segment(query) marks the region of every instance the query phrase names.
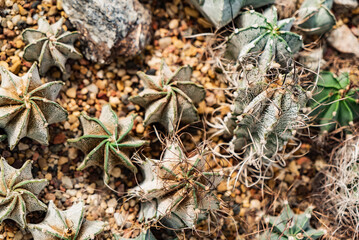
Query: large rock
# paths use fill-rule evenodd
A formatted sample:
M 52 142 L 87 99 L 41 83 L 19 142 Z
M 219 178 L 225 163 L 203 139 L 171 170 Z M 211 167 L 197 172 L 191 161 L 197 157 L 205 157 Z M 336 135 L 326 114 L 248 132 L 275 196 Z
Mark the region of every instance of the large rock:
M 353 54 L 357 57 L 359 58 L 359 41 L 349 28 L 347 25 L 342 25 L 342 26 L 332 31 L 329 36 L 327 40 L 334 48 L 340 52 L 345 53 Z
M 143 7 L 137 0 L 63 0 L 63 7 L 71 22 L 78 30 L 82 35 L 81 40 L 84 42 L 85 50 L 84 54 L 87 59 L 103 63 L 111 61 L 111 56 L 123 56 L 128 57 L 136 55 L 141 52 L 150 39 L 151 19 L 150 12 Z

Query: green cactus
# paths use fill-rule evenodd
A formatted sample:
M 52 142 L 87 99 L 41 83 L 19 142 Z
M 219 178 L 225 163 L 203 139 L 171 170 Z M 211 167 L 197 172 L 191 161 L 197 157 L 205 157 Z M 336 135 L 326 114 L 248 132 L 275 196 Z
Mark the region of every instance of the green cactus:
M 116 114 L 112 109 L 110 105 L 107 104 L 103 106 L 99 119 L 90 117 L 85 114 L 80 115 L 80 119 L 83 129 L 83 136 L 73 139 L 68 140 L 69 145 L 79 149 L 86 154 L 86 157 L 77 169 L 78 170 L 82 170 L 90 166 L 98 166 L 104 168 L 104 180 L 107 184 L 110 180 L 110 175 L 115 166 L 121 164 L 133 172 L 137 174 L 137 168 L 131 161 L 129 157 L 130 149 L 142 146 L 147 142 L 130 136 L 129 134 L 134 125 L 134 120 L 136 116 L 132 115 L 123 119 L 119 120 Z
M 321 72 L 321 73 L 318 79 L 317 88 L 312 101 L 309 102 L 313 110 L 311 115 L 314 116 L 321 126 L 321 131 L 332 131 L 338 125 L 342 127 L 350 125 L 359 118 L 359 88 L 355 87 L 351 87 L 349 76 L 349 73 L 343 73 L 337 78 L 330 72 Z
M 290 32 L 294 19 L 292 18 L 285 19 L 277 21 L 277 9 L 273 6 L 267 9 L 261 14 L 252 10 L 242 13 L 239 17 L 237 27 L 234 32 L 228 39 L 225 57 L 231 60 L 237 60 L 241 61 L 246 58 L 250 54 L 258 53 L 259 59 L 259 69 L 266 69 L 273 60 L 278 63 L 283 67 L 288 67 L 291 63 L 292 55 L 298 52 L 302 46 L 302 37 L 294 33 Z
M 46 186 L 49 182 L 45 179 L 33 179 L 31 171 L 32 165 L 30 160 L 25 162 L 25 164 L 19 169 L 15 169 L 8 164 L 5 159 L 1 157 L 0 160 L 1 173 L 0 190 L 0 223 L 6 219 L 10 219 L 14 221 L 23 228 L 27 227 L 26 216 L 29 212 L 40 211 L 46 211 L 47 208 L 45 204 L 40 201 L 37 196 Z
M 222 173 L 214 171 L 208 171 L 208 166 L 206 159 L 205 152 L 203 151 L 192 157 L 188 158 L 181 147 L 178 142 L 169 142 L 161 160 L 155 160 L 147 159 L 143 164 L 144 181 L 135 188 L 130 190 L 130 195 L 140 197 L 142 201 L 139 219 L 142 222 L 149 223 L 160 219 L 165 226 L 175 229 L 188 228 L 193 228 L 198 221 L 204 218 L 209 211 L 219 208 L 219 203 L 213 191 L 222 179 Z
M 24 50 L 23 56 L 25 60 L 32 62 L 37 61 L 39 64 L 39 70 L 41 75 L 43 75 L 53 66 L 57 66 L 62 72 L 66 72 L 65 65 L 68 58 L 75 59 L 79 59 L 83 57 L 73 46 L 74 41 L 78 38 L 79 32 L 64 32 L 62 28 L 64 20 L 63 18 L 51 25 L 43 18 L 38 19 L 38 29 L 25 29 L 22 34 L 24 41 L 28 43 Z
M 332 28 L 336 23 L 336 18 L 330 10 L 333 4 L 333 0 L 307 0 L 303 2 L 303 3 L 298 12 L 298 23 L 297 27 L 304 32 L 309 35 L 316 34 L 322 34 L 327 32 L 332 29 Z
M 137 96 L 131 97 L 130 101 L 143 107 L 146 109 L 144 123 L 146 125 L 157 122 L 164 126 L 169 132 L 173 132 L 180 122 L 187 124 L 198 121 L 199 117 L 196 109 L 194 105 L 202 101 L 205 97 L 205 89 L 201 86 L 191 82 L 191 77 L 192 69 L 188 66 L 179 68 L 175 73 L 172 73 L 166 63 L 162 61 L 160 72 L 160 76 L 149 76 L 142 72 L 138 73 L 143 82 L 145 89 Z
M 275 2 L 275 0 L 190 0 L 191 3 L 211 22 L 216 28 L 220 28 L 226 25 L 232 21 L 236 17 L 237 17 L 243 7 L 250 6 L 255 7 L 261 7 Z
M 267 230 L 258 239 L 263 240 L 314 240 L 319 238 L 326 233 L 324 230 L 319 230 L 313 229 L 310 225 L 310 220 L 313 208 L 311 206 L 306 209 L 304 213 L 300 214 L 294 214 L 288 203 L 285 203 L 284 209 L 282 211 L 281 215 L 277 216 L 268 216 L 266 220 L 267 220 L 271 228 Z
M 39 75 L 36 63 L 34 63 L 28 72 L 24 75 L 20 77 L 13 74 L 1 66 L 0 71 L 2 79 L 0 89 L 0 127 L 4 129 L 7 135 L 11 151 L 23 137 L 28 137 L 35 140 L 44 145 L 48 145 L 49 138 L 48 125 L 67 120 L 67 111 L 60 106 L 55 100 L 64 83 L 61 81 L 54 81 L 43 84 Z
M 147 230 L 142 232 L 141 231 L 140 235 L 134 238 L 124 238 L 117 235 L 114 235 L 115 239 L 116 240 L 157 240 L 155 236 L 152 233 L 150 229 Z
M 55 205 L 52 200 L 51 202 L 50 200 L 47 214 L 45 218 L 41 223 L 37 224 L 28 224 L 28 228 L 33 236 L 34 240 L 87 240 L 94 239 L 94 237 L 103 231 L 106 224 L 100 221 L 90 221 L 86 220 L 84 215 L 85 209 L 84 204 L 82 201 L 74 205 L 66 211 L 60 211 Z

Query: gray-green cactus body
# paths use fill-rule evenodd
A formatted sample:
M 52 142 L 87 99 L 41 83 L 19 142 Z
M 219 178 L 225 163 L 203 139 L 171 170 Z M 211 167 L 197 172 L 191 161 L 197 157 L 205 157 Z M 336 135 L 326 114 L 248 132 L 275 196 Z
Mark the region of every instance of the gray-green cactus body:
M 161 161 L 148 159 L 142 164 L 143 168 L 144 180 L 141 184 L 130 191 L 130 195 L 140 197 L 142 201 L 141 206 L 141 210 L 139 216 L 139 221 L 146 222 L 156 221 L 160 219 L 164 225 L 175 229 L 186 228 L 193 228 L 197 222 L 207 216 L 208 212 L 219 208 L 219 203 L 213 191 L 222 179 L 222 173 L 208 170 L 208 166 L 203 152 L 192 157 L 188 158 L 178 143 L 171 143 L 165 152 Z
M 160 71 L 160 76 L 149 76 L 142 72 L 138 74 L 143 82 L 145 89 L 137 96 L 130 98 L 130 101 L 145 108 L 145 115 L 144 124 L 159 123 L 170 132 L 174 131 L 179 123 L 189 124 L 198 121 L 199 117 L 195 105 L 203 100 L 206 94 L 205 89 L 201 86 L 192 82 L 191 79 L 192 69 L 188 66 L 179 68 L 174 74 L 163 60 Z
M 303 2 L 303 3 L 298 13 L 298 23 L 297 27 L 304 32 L 310 35 L 315 34 L 322 34 L 327 32 L 332 29 L 332 28 L 336 23 L 336 18 L 330 10 L 333 4 L 333 0 L 307 0 Z
M 90 117 L 85 114 L 80 115 L 80 119 L 83 129 L 83 136 L 73 139 L 68 140 L 69 145 L 79 149 L 87 155 L 77 170 L 82 170 L 90 166 L 98 166 L 104 169 L 104 182 L 109 183 L 111 171 L 118 165 L 122 165 L 137 174 L 137 168 L 131 161 L 129 157 L 130 150 L 143 145 L 147 142 L 131 136 L 129 134 L 134 125 L 134 120 L 136 116 L 132 115 L 120 120 L 109 104 L 108 104 L 103 107 L 99 119 Z
M 33 179 L 31 171 L 32 166 L 31 161 L 27 161 L 20 169 L 15 169 L 8 164 L 5 159 L 1 157 L 0 160 L 1 173 L 0 188 L 0 223 L 6 219 L 10 219 L 14 221 L 23 228 L 27 227 L 26 216 L 29 212 L 38 211 L 46 211 L 47 208 L 45 204 L 40 201 L 37 196 L 46 186 L 49 182 L 45 179 Z
M 64 21 L 63 17 L 57 22 L 51 25 L 43 18 L 38 19 L 38 29 L 25 29 L 22 34 L 24 41 L 28 43 L 24 50 L 24 59 L 31 62 L 37 61 L 39 64 L 39 70 L 41 75 L 43 75 L 53 66 L 57 66 L 62 72 L 66 72 L 65 65 L 68 58 L 75 59 L 79 59 L 83 57 L 73 46 L 74 41 L 78 38 L 78 32 L 64 32 L 62 27 Z
M 259 57 L 258 62 L 260 69 L 266 69 L 273 60 L 278 63 L 283 67 L 288 67 L 291 63 L 293 54 L 297 53 L 301 48 L 303 43 L 300 35 L 290 32 L 294 19 L 294 18 L 285 19 L 277 21 L 277 11 L 275 7 L 272 7 L 265 10 L 264 14 L 261 14 L 252 10 L 245 12 L 239 16 L 237 27 L 228 40 L 225 55 L 227 59 L 243 61 L 251 54 L 258 54 Z
M 243 7 L 250 6 L 255 8 L 264 6 L 275 2 L 275 0 L 190 0 L 191 3 L 211 22 L 216 28 L 220 28 L 226 25 L 232 21 L 236 17 L 237 17 Z
M 24 75 L 20 77 L 13 74 L 1 66 L 0 71 L 2 79 L 0 89 L 0 127 L 4 129 L 7 135 L 11 151 L 15 147 L 21 138 L 28 137 L 35 140 L 44 145 L 47 145 L 49 138 L 48 125 L 67 120 L 67 111 L 55 102 L 56 98 L 64 83 L 61 81 L 54 81 L 43 84 L 40 78 L 36 64 L 34 63 L 28 72 Z
M 313 208 L 314 207 L 308 207 L 304 213 L 300 214 L 295 214 L 288 204 L 285 204 L 284 208 L 280 216 L 268 216 L 266 220 L 268 221 L 270 228 L 266 231 L 260 236 L 260 240 L 296 240 L 314 240 L 319 238 L 326 233 L 324 230 L 319 230 L 313 229 L 310 225 L 310 220 Z
M 90 221 L 86 220 L 84 215 L 85 209 L 83 201 L 75 204 L 67 210 L 63 211 L 59 210 L 51 200 L 50 200 L 47 214 L 45 218 L 41 223 L 37 224 L 28 224 L 28 228 L 33 236 L 34 240 L 87 240 L 94 239 L 96 235 L 97 235 L 103 231 L 106 224 L 100 221 Z

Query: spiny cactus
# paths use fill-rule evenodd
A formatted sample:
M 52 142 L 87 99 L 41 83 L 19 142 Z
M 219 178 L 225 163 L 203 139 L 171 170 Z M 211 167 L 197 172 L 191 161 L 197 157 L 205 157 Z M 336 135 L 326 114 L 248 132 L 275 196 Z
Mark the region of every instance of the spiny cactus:
M 190 0 L 191 3 L 211 22 L 216 28 L 220 28 L 226 25 L 232 21 L 240 12 L 241 8 L 248 6 L 257 7 L 261 7 L 265 5 L 270 4 L 275 2 L 275 0 Z
M 134 120 L 136 116 L 132 115 L 120 120 L 109 104 L 103 106 L 99 119 L 90 117 L 85 114 L 80 115 L 80 119 L 83 129 L 83 136 L 73 139 L 68 139 L 69 145 L 79 149 L 86 154 L 86 157 L 77 169 L 78 170 L 82 170 L 90 166 L 98 166 L 104 168 L 104 180 L 107 184 L 110 179 L 110 175 L 115 166 L 120 164 L 137 174 L 137 168 L 131 161 L 129 157 L 129 150 L 144 145 L 146 141 L 131 137 L 129 134 L 134 125 Z
M 175 73 L 172 73 L 166 63 L 162 61 L 160 72 L 160 76 L 151 76 L 147 75 L 143 72 L 138 73 L 143 82 L 145 89 L 137 96 L 130 98 L 130 101 L 143 107 L 146 108 L 144 124 L 146 125 L 157 122 L 164 126 L 169 132 L 173 132 L 177 124 L 182 123 L 188 124 L 199 120 L 197 111 L 194 105 L 202 101 L 205 97 L 205 89 L 201 86 L 191 82 L 191 77 L 192 69 L 188 66 L 179 68 Z
M 28 43 L 24 50 L 23 58 L 29 62 L 38 61 L 40 74 L 43 75 L 53 66 L 57 66 L 62 72 L 65 72 L 65 65 L 68 58 L 77 59 L 82 58 L 82 55 L 74 48 L 73 44 L 78 36 L 78 32 L 63 31 L 62 27 L 64 20 L 63 18 L 51 25 L 43 18 L 38 19 L 38 29 L 25 29 L 22 34 L 24 41 Z
M 157 240 L 155 236 L 152 233 L 150 229 L 147 230 L 142 232 L 141 231 L 140 235 L 134 238 L 124 238 L 117 235 L 114 235 L 115 239 L 116 240 Z
M 82 201 L 74 205 L 66 211 L 62 211 L 58 209 L 52 201 L 50 201 L 47 214 L 45 218 L 41 223 L 37 224 L 28 224 L 28 230 L 32 233 L 34 240 L 61 240 L 87 240 L 94 239 L 94 237 L 103 231 L 106 224 L 100 221 L 90 221 L 86 220 L 84 215 L 85 209 L 84 204 Z
M 31 171 L 32 166 L 31 161 L 26 161 L 24 165 L 19 169 L 15 169 L 8 164 L 5 159 L 1 157 L 0 160 L 1 173 L 0 190 L 0 223 L 6 219 L 10 219 L 14 221 L 23 228 L 27 227 L 26 216 L 29 212 L 40 211 L 46 211 L 47 208 L 45 204 L 40 201 L 37 196 L 45 187 L 49 182 L 45 179 L 33 179 Z
M 36 64 L 35 62 L 25 75 L 19 77 L 2 67 L 0 69 L 2 80 L 0 88 L 0 127 L 4 129 L 7 135 L 11 151 L 15 147 L 21 138 L 28 137 L 35 140 L 44 145 L 47 145 L 49 140 L 48 125 L 66 120 L 67 118 L 67 111 L 60 106 L 55 100 L 64 83 L 61 81 L 54 81 L 43 84 L 40 78 Z
M 143 168 L 144 180 L 141 184 L 130 191 L 130 195 L 140 197 L 142 201 L 139 221 L 150 222 L 160 219 L 165 226 L 176 229 L 185 228 L 193 228 L 199 219 L 203 219 L 209 211 L 219 208 L 219 203 L 213 191 L 219 183 L 222 178 L 222 173 L 214 171 L 209 171 L 206 161 L 205 151 L 202 151 L 198 154 L 192 157 L 187 157 L 178 142 L 168 142 L 168 147 L 165 151 L 162 160 L 155 160 L 147 159 L 142 166 Z
M 232 35 L 228 39 L 225 57 L 231 60 L 237 60 L 241 61 L 246 58 L 250 54 L 259 54 L 259 69 L 266 69 L 271 62 L 274 61 L 285 67 L 290 66 L 292 55 L 298 52 L 302 46 L 302 37 L 294 33 L 290 32 L 294 19 L 292 18 L 285 19 L 277 21 L 277 9 L 273 6 L 273 7 L 266 9 L 263 15 L 253 10 L 248 11 L 241 14 L 237 22 L 237 28 Z
M 271 227 L 265 233 L 261 235 L 260 240 L 269 240 L 267 239 L 276 240 L 294 240 L 298 239 L 303 240 L 314 240 L 319 238 L 326 233 L 324 230 L 319 230 L 313 229 L 310 225 L 310 220 L 313 208 L 312 206 L 307 208 L 304 213 L 300 214 L 295 214 L 287 202 L 282 211 L 281 215 L 277 216 L 268 216 L 266 219 Z
M 322 131 L 333 131 L 338 123 L 341 127 L 353 124 L 353 121 L 359 118 L 359 87 L 351 87 L 349 76 L 347 72 L 343 73 L 337 78 L 330 72 L 322 72 L 318 79 L 317 88 L 312 101 L 309 103 L 313 110 L 311 114 L 313 116 L 318 120 Z
M 298 28 L 309 35 L 314 34 L 322 34 L 329 31 L 336 24 L 336 20 L 334 15 L 330 10 L 333 4 L 333 0 L 307 0 L 303 2 L 303 3 L 298 12 Z

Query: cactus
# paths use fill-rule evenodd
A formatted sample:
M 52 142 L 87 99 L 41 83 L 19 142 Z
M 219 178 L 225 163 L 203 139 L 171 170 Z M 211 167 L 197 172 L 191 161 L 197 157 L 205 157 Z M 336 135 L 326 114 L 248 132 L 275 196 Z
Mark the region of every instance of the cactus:
M 37 224 L 28 224 L 28 228 L 33 236 L 34 240 L 61 240 L 87 240 L 94 239 L 94 237 L 103 231 L 106 224 L 100 221 L 91 221 L 85 220 L 84 215 L 85 207 L 82 201 L 74 205 L 66 211 L 60 211 L 55 205 L 52 200 L 51 202 L 50 200 L 47 214 L 45 218 L 41 223 Z
M 327 32 L 332 29 L 332 27 L 336 24 L 336 20 L 334 15 L 330 10 L 333 4 L 333 0 L 307 0 L 303 2 L 303 3 L 298 12 L 298 23 L 297 27 L 301 30 L 307 34 L 311 35 L 316 34 L 322 34 Z
M 306 209 L 304 213 L 300 214 L 295 214 L 287 202 L 282 211 L 281 215 L 277 216 L 269 216 L 266 218 L 271 228 L 266 231 L 260 236 L 260 240 L 269 240 L 267 239 L 276 240 L 294 240 L 298 239 L 305 240 L 314 240 L 319 238 L 326 233 L 324 230 L 319 230 L 313 229 L 310 225 L 310 220 L 313 208 L 314 207 L 310 206 Z
M 321 126 L 321 131 L 332 131 L 337 125 L 344 126 L 352 125 L 353 121 L 359 118 L 359 88 L 351 86 L 348 72 L 343 73 L 337 78 L 330 72 L 321 72 L 318 80 L 316 92 L 311 102 L 310 100 L 310 106 L 314 109 L 310 115 L 315 116 Z
M 288 67 L 291 63 L 292 55 L 298 52 L 302 46 L 302 37 L 289 31 L 292 26 L 294 19 L 292 18 L 285 19 L 278 21 L 276 8 L 274 6 L 267 9 L 261 14 L 252 10 L 242 13 L 239 18 L 237 26 L 239 27 L 229 37 L 225 54 L 225 57 L 231 60 L 237 60 L 241 61 L 250 54 L 260 53 L 259 56 L 259 69 L 266 69 L 273 60 L 278 63 L 283 67 Z
M 105 183 L 109 183 L 111 172 L 117 164 L 121 164 L 133 172 L 137 174 L 137 168 L 131 161 L 129 157 L 129 152 L 130 148 L 135 148 L 143 145 L 147 142 L 130 136 L 129 133 L 132 129 L 134 125 L 134 120 L 136 116 L 132 115 L 120 120 L 109 104 L 103 106 L 99 119 L 90 117 L 85 114 L 81 115 L 80 120 L 82 124 L 84 135 L 78 138 L 68 140 L 69 145 L 79 149 L 86 154 L 86 157 L 77 169 L 78 170 L 82 170 L 90 166 L 98 166 L 104 168 L 104 179 Z
M 219 203 L 213 191 L 219 183 L 222 178 L 222 173 L 214 171 L 208 171 L 208 165 L 206 161 L 205 151 L 201 151 L 198 155 L 188 158 L 177 141 L 168 142 L 168 147 L 165 151 L 161 160 L 157 160 L 147 159 L 143 164 L 144 181 L 138 186 L 130 190 L 130 195 L 140 197 L 143 202 L 141 204 L 141 210 L 139 216 L 139 221 L 147 223 L 160 219 L 165 226 L 175 229 L 188 228 L 193 228 L 198 221 L 206 217 L 207 212 L 219 208 Z
M 41 75 L 44 75 L 52 66 L 56 66 L 63 72 L 65 72 L 65 65 L 68 58 L 77 59 L 82 58 L 82 55 L 74 48 L 73 44 L 78 36 L 78 32 L 73 32 L 63 31 L 62 27 L 64 20 L 63 18 L 51 25 L 43 18 L 38 19 L 38 29 L 25 29 L 22 34 L 24 41 L 28 43 L 24 50 L 23 56 L 25 60 L 32 62 L 37 61 L 39 64 L 39 70 Z
M 37 196 L 48 183 L 46 179 L 33 179 L 31 171 L 32 165 L 30 160 L 25 162 L 25 164 L 19 169 L 15 169 L 8 164 L 5 159 L 1 157 L 0 161 L 1 171 L 0 196 L 0 223 L 6 219 L 10 219 L 14 221 L 23 228 L 27 227 L 26 218 L 27 213 L 35 211 L 46 211 L 47 208 L 45 204 L 40 201 Z
M 232 21 L 240 12 L 241 8 L 248 6 L 257 7 L 261 7 L 275 2 L 275 0 L 190 0 L 191 3 L 211 22 L 216 28 L 220 28 L 226 25 Z
M 197 111 L 194 105 L 202 101 L 205 97 L 205 88 L 190 81 L 192 70 L 189 66 L 179 68 L 175 73 L 172 73 L 166 63 L 162 61 L 160 72 L 160 76 L 149 76 L 142 72 L 138 73 L 143 82 L 145 89 L 137 96 L 131 97 L 130 101 L 143 107 L 146 108 L 144 124 L 147 125 L 156 122 L 158 122 L 170 132 L 173 132 L 177 124 L 182 123 L 191 123 L 199 119 Z
M 115 239 L 116 240 L 157 240 L 155 236 L 152 233 L 150 229 L 147 230 L 142 232 L 141 231 L 140 235 L 134 238 L 124 238 L 117 235 L 114 235 Z
M 7 135 L 11 151 L 15 147 L 21 138 L 28 137 L 35 140 L 44 145 L 47 145 L 49 140 L 48 125 L 66 120 L 67 116 L 67 111 L 60 106 L 55 100 L 64 83 L 61 81 L 55 81 L 43 84 L 40 78 L 36 64 L 35 62 L 28 72 L 20 78 L 1 66 L 0 70 L 2 80 L 0 88 L 0 127 L 4 129 Z

